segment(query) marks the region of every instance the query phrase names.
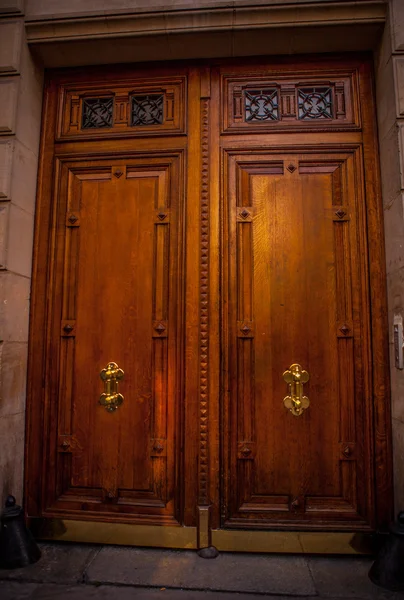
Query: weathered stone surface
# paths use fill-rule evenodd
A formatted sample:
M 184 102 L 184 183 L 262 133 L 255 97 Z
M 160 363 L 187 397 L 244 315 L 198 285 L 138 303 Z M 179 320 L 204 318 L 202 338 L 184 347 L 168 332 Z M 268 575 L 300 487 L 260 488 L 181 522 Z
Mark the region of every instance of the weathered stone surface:
M 395 87 L 396 107 L 397 117 L 404 117 L 404 56 L 394 56 L 393 59 L 394 63 L 395 83 Z
M 21 58 L 21 79 L 18 98 L 18 111 L 16 119 L 16 138 L 37 156 L 38 153 L 41 125 L 43 78 L 43 71 L 34 59 L 25 42 L 22 47 Z M 13 173 L 13 176 L 20 176 L 20 173 Z
M 23 478 L 24 441 L 25 425 L 25 417 L 24 413 L 20 413 L 1 417 L 0 420 L 0 439 L 2 443 L 0 455 L 0 507 L 4 507 L 5 498 L 8 494 L 12 494 L 16 497 L 17 503 L 21 504 L 22 500 Z
M 395 122 L 390 129 L 385 135 L 381 136 L 379 141 L 382 188 L 383 203 L 384 207 L 389 206 L 397 197 L 401 190 L 400 179 L 400 162 L 399 143 L 397 127 Z M 390 232 L 386 232 L 386 236 Z
M 48 583 L 69 584 L 81 582 L 86 568 L 98 551 L 96 546 L 89 545 L 51 544 L 41 544 L 42 557 L 38 562 L 25 568 L 9 570 L 0 570 L 0 579 L 7 579 L 11 580 L 16 579 Z
M 38 160 L 38 155 L 28 148 L 18 140 L 15 140 L 14 145 L 12 168 L 13 175 L 11 182 L 11 196 L 13 204 L 21 208 L 30 214 L 34 214 L 35 210 Z
M 387 273 L 391 273 L 404 265 L 404 192 L 399 192 L 396 198 L 390 204 L 386 204 L 384 208 L 384 223 L 385 229 L 388 234 L 385 238 L 386 256 L 386 261 Z
M 37 584 L 29 583 L 10 582 L 4 581 L 0 581 L 0 598 L 3 600 L 30 600 L 34 591 L 38 588 Z
M 266 555 L 253 555 L 224 553 L 210 561 L 201 559 L 196 552 L 157 550 L 146 550 L 122 547 L 104 547 L 87 570 L 87 582 L 122 583 L 129 585 L 173 587 L 191 589 L 200 589 L 257 593 L 313 595 L 315 591 L 309 572 L 306 560 L 302 557 Z M 293 571 L 293 577 L 289 576 Z
M 392 36 L 393 47 L 393 51 L 404 51 L 404 5 L 402 0 L 389 0 L 390 16 L 393 35 Z
M 161 588 L 147 588 L 139 587 L 76 585 L 72 586 L 52 584 L 32 584 L 34 583 L 0 581 L 0 597 L 4 600 L 128 600 L 136 599 L 143 600 L 262 600 L 264 596 L 253 594 L 217 592 L 193 590 L 184 590 Z M 293 600 L 319 600 L 319 597 L 293 596 Z M 272 596 L 265 596 L 274 600 L 285 600 L 285 596 Z M 391 596 L 392 599 L 396 596 Z
M 400 171 L 401 189 L 403 189 L 404 191 L 404 124 L 403 122 L 399 122 L 398 126 L 399 130 L 399 137 L 400 159 L 399 164 L 400 166 Z
M 393 436 L 394 468 L 394 485 L 395 507 L 395 512 L 397 513 L 403 510 L 402 500 L 404 497 L 404 420 L 402 416 L 400 420 L 393 418 L 392 424 Z M 401 403 L 404 404 L 404 397 L 401 395 Z M 403 407 L 401 405 L 401 415 L 403 415 L 404 411 Z
M 387 279 L 389 326 L 389 337 L 390 353 L 391 375 L 392 405 L 392 416 L 395 418 L 404 422 L 404 370 L 396 369 L 395 362 L 393 336 L 394 315 L 401 315 L 404 319 L 404 254 L 398 260 L 401 267 L 388 274 Z M 404 485 L 400 484 L 404 481 L 404 471 L 400 472 L 398 468 L 404 451 L 404 447 L 402 447 L 402 454 L 397 456 L 394 452 L 394 477 L 396 490 L 395 499 L 396 503 L 402 504 L 404 497 Z M 402 495 L 397 495 L 399 490 L 402 490 Z M 396 449 L 399 450 L 400 444 L 396 444 Z
M 3 341 L 25 342 L 28 341 L 29 300 L 30 296 L 30 280 L 26 277 L 8 272 L 2 272 L 0 275 L 1 279 L 0 292 L 0 321 Z
M 250 4 L 254 6 L 262 4 L 290 4 L 290 0 L 267 0 L 263 2 L 259 0 L 233 0 L 230 2 L 227 0 L 170 0 L 169 2 L 166 0 L 87 0 L 85 4 L 79 0 L 70 0 L 70 2 L 58 0 L 25 0 L 26 13 L 30 18 L 34 16 L 60 16 L 68 14 L 92 13 L 97 12 L 103 13 L 126 12 L 134 12 L 137 10 L 163 10 L 167 11 L 181 8 L 196 9 L 204 7 L 224 7 L 241 5 L 242 6 Z M 329 2 L 329 0 L 313 0 L 319 5 Z M 297 4 L 304 4 L 308 0 L 293 0 Z
M 7 367 L 0 370 L 0 417 L 10 415 L 22 413 L 25 409 L 26 374 L 27 364 L 27 343 L 11 342 L 3 342 L 0 347 L 1 357 L 1 364 Z
M 386 592 L 375 586 L 371 582 L 368 577 L 368 572 L 373 562 L 373 558 L 357 557 L 353 558 L 341 557 L 311 557 L 308 559 L 310 569 L 318 595 L 322 597 L 349 598 L 382 598 Z
M 376 90 L 377 112 L 379 135 L 384 136 L 391 128 L 394 124 L 396 119 L 396 105 L 394 101 L 395 95 L 395 81 L 393 63 L 393 59 L 391 56 L 386 64 L 380 65 L 376 61 L 376 71 L 377 83 Z
M 1 202 L 0 205 L 0 269 L 4 269 L 6 267 L 7 253 L 7 240 L 8 226 L 9 216 L 10 202 Z
M 0 15 L 21 14 L 24 12 L 24 0 L 0 0 Z
M 42 544 L 43 555 L 40 562 L 27 568 L 13 571 L 0 571 L 0 577 L 7 578 L 0 582 L 0 600 L 128 600 L 134 598 L 153 600 L 160 598 L 168 600 L 259 600 L 263 594 L 273 600 L 280 600 L 289 594 L 296 600 L 335 600 L 348 599 L 391 600 L 403 600 L 404 594 L 388 592 L 373 585 L 366 576 L 373 559 L 360 557 L 312 557 L 308 559 L 291 555 L 287 556 L 247 554 L 221 554 L 221 569 L 213 568 L 217 561 L 205 561 L 192 552 L 146 549 L 104 547 L 97 558 L 97 547 L 73 544 Z M 94 565 L 108 585 L 102 585 L 99 580 L 90 581 L 89 575 Z M 190 572 L 186 588 L 181 589 L 176 586 L 184 575 L 184 567 Z M 233 589 L 228 591 L 214 590 L 229 581 L 233 581 Z M 248 590 L 254 577 L 257 581 L 253 586 L 261 591 L 255 593 Z M 148 580 L 148 584 L 129 582 L 142 579 Z M 278 592 L 271 593 L 276 588 Z
M 8 223 L 7 248 L 7 254 L 6 265 L 7 269 L 13 272 L 27 277 L 31 277 L 33 244 L 34 224 L 34 217 L 32 213 L 29 213 L 12 203 L 10 207 Z
M 20 64 L 20 57 L 22 41 L 23 28 L 24 24 L 22 19 L 5 19 L 0 22 L 0 73 L 15 73 L 19 72 Z
M 0 137 L 0 200 L 9 199 L 10 195 L 11 185 L 10 186 L 11 178 L 12 164 L 13 154 L 14 140 L 5 138 L 1 139 Z
M 1 109 L 0 116 L 0 134 L 9 134 L 15 132 L 15 128 L 16 112 L 19 81 L 19 77 L 9 77 L 5 78 L 0 78 L 0 105 Z

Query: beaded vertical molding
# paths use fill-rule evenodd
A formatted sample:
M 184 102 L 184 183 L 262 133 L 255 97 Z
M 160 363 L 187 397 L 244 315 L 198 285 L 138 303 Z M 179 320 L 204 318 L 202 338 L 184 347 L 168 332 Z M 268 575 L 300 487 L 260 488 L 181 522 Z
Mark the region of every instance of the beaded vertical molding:
M 209 154 L 209 116 L 210 100 L 202 97 L 201 102 L 201 229 L 200 252 L 200 344 L 199 387 L 200 391 L 199 406 L 199 462 L 198 477 L 199 481 L 198 502 L 200 506 L 209 504 L 208 483 L 209 455 L 208 440 L 209 396 L 209 367 L 208 363 L 209 347 L 209 279 Z

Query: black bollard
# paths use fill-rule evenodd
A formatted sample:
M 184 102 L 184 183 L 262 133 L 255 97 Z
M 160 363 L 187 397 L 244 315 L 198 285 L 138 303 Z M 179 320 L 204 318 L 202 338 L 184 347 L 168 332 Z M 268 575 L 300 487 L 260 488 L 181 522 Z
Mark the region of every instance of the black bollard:
M 1 515 L 0 546 L 0 568 L 5 569 L 12 569 L 27 566 L 38 561 L 41 556 L 41 553 L 32 535 L 26 527 L 24 520 L 23 511 L 21 507 L 17 505 L 14 497 L 10 495 L 7 499 L 5 504 L 5 508 Z
M 390 526 L 390 532 L 387 538 L 369 572 L 369 577 L 373 583 L 381 587 L 394 591 L 404 591 L 404 511 L 398 514 L 397 521 Z

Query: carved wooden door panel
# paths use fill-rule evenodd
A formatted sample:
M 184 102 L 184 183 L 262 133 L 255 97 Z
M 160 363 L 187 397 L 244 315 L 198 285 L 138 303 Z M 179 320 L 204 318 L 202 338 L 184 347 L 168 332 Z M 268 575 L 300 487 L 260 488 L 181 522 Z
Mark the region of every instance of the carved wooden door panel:
M 58 170 L 61 181 L 57 213 L 57 264 L 55 289 L 62 291 L 54 299 L 54 358 L 52 382 L 60 382 L 51 392 L 59 401 L 50 405 L 51 421 L 56 425 L 49 433 L 49 446 L 58 448 L 56 469 L 49 471 L 46 509 L 69 515 L 96 513 L 151 523 L 176 523 L 179 507 L 176 489 L 176 465 L 178 461 L 178 426 L 180 391 L 178 354 L 181 334 L 181 295 L 179 273 L 181 261 L 182 194 L 181 190 L 182 156 L 180 152 L 143 153 L 140 158 L 110 158 L 89 160 L 59 161 Z M 56 376 L 58 360 L 61 370 Z
M 225 280 L 228 302 L 228 335 L 224 345 L 228 347 L 229 397 L 225 439 L 225 463 L 228 470 L 225 482 L 225 524 L 234 527 L 282 527 L 356 528 L 365 527 L 372 521 L 373 493 L 369 447 L 371 426 L 368 398 L 369 382 L 367 349 L 369 345 L 366 246 L 362 233 L 365 226 L 361 147 L 341 147 L 278 153 L 274 150 L 225 150 L 224 157 L 226 175 L 224 201 L 225 237 L 230 241 L 225 263 Z

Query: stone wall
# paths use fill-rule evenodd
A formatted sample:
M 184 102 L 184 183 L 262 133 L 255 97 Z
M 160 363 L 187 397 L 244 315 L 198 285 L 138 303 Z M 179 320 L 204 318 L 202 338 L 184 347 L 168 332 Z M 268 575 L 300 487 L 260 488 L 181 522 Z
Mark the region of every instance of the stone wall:
M 404 2 L 400 0 L 389 0 L 389 18 L 376 59 L 376 80 L 379 135 L 385 230 L 388 298 L 389 308 L 389 324 L 391 359 L 392 409 L 395 500 L 396 510 L 404 509 L 404 370 L 395 368 L 393 334 L 393 325 L 394 315 L 404 316 L 404 101 Z
M 61 0 L 25 0 L 26 11 L 27 15 L 44 17 L 55 16 L 60 16 L 64 14 L 111 14 L 121 12 L 121 11 L 131 13 L 141 10 L 150 12 L 157 11 L 172 11 L 181 8 L 198 9 L 204 7 L 227 7 L 249 5 L 275 5 L 290 4 L 291 0 L 171 0 L 85 0 L 71 0 L 67 1 Z M 317 3 L 335 2 L 335 0 L 311 0 Z M 307 0 L 293 0 L 294 4 L 302 4 L 307 2 Z
M 0 317 L 0 498 L 2 505 L 6 494 L 13 493 L 21 503 L 22 497 L 26 379 L 30 284 L 39 139 L 40 133 L 42 94 L 42 71 L 34 64 L 26 43 L 21 2 L 3 1 L 0 5 Z

